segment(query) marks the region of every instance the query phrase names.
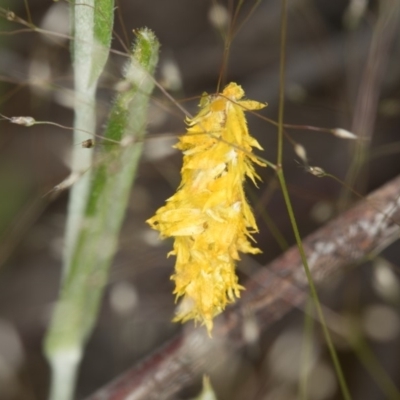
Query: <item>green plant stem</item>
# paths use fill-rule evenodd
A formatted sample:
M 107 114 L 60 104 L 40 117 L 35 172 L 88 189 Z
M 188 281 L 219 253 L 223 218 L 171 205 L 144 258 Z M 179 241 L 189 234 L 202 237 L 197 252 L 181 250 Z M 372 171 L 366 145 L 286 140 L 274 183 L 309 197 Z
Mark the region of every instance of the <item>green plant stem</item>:
M 126 90 L 118 95 L 112 109 L 104 136 L 106 139 L 103 144 L 102 149 L 94 163 L 91 184 L 87 204 L 84 210 L 84 223 L 80 227 L 76 244 L 71 260 L 71 266 L 65 276 L 59 301 L 55 309 L 50 329 L 46 339 L 45 348 L 47 356 L 53 367 L 53 372 L 60 375 L 54 379 L 54 385 L 60 385 L 52 390 L 51 400 L 71 399 L 63 395 L 66 385 L 74 386 L 74 382 L 62 383 L 63 378 L 74 380 L 84 345 L 94 326 L 104 288 L 106 284 L 110 265 L 116 250 L 118 237 L 133 181 L 142 149 L 148 102 L 154 86 L 153 74 L 158 58 L 159 44 L 153 33 L 146 29 L 136 31 L 137 39 L 134 50 L 124 71 Z
M 92 67 L 94 16 L 94 0 L 85 0 L 71 6 L 74 40 L 71 51 L 73 56 L 75 97 L 74 134 L 74 143 L 79 143 L 91 137 L 89 132 L 96 132 L 96 117 L 95 104 L 96 82 L 90 82 Z M 63 273 L 67 274 L 77 237 L 77 233 L 79 229 L 88 195 L 90 182 L 90 168 L 92 163 L 93 153 L 92 148 L 85 152 L 75 147 L 72 152 L 71 173 L 81 177 L 72 187 L 70 191 L 64 244 Z
M 277 164 L 278 168 L 282 165 L 283 155 L 283 147 L 284 109 L 285 83 L 286 57 L 286 43 L 287 21 L 287 0 L 281 0 L 281 18 L 280 45 L 280 65 L 279 88 L 279 98 L 278 121 L 278 137 L 277 160 Z
M 71 51 L 73 60 L 75 93 L 74 138 L 75 144 L 91 138 L 90 133 L 96 132 L 96 92 L 97 82 L 108 57 L 111 40 L 113 20 L 114 0 L 81 0 L 71 2 L 72 35 L 74 39 L 71 43 Z M 69 400 L 73 398 L 76 376 L 82 354 L 82 345 L 78 343 L 67 346 L 63 345 L 64 326 L 74 322 L 74 311 L 70 304 L 61 299 L 57 304 L 51 325 L 46 337 L 45 350 L 52 372 L 52 377 L 49 398 L 53 400 Z M 71 175 L 80 177 L 72 187 L 69 199 L 63 259 L 63 276 L 62 291 L 65 290 L 66 282 L 70 277 L 73 256 L 79 240 L 79 233 L 83 224 L 85 210 L 90 191 L 91 177 L 90 170 L 93 160 L 93 151 L 89 149 L 83 153 L 80 148 L 73 146 L 71 169 Z
M 285 181 L 284 174 L 282 169 L 278 169 L 277 173 L 281 186 L 284 198 L 291 223 L 306 275 L 312 298 L 316 308 L 318 317 L 322 326 L 324 336 L 331 356 L 332 360 L 342 393 L 344 400 L 351 400 L 351 397 L 335 348 L 329 332 L 319 299 L 318 295 L 312 276 L 304 249 L 302 243 L 301 237 L 299 232 Z
M 312 316 L 313 306 L 311 298 L 308 298 L 306 304 L 306 308 L 304 326 L 303 337 L 302 350 L 300 362 L 299 393 L 299 398 L 302 400 L 308 400 L 308 395 L 307 393 L 308 389 L 308 378 L 310 373 L 310 369 L 312 365 L 312 354 L 313 332 L 314 320 Z
M 282 167 L 283 153 L 283 138 L 284 116 L 285 71 L 286 53 L 287 10 L 287 4 L 286 0 L 281 0 L 281 17 L 280 60 L 280 76 L 279 99 L 278 126 L 278 150 L 276 171 L 280 184 L 295 237 L 310 289 L 311 297 L 314 301 L 318 316 L 323 329 L 324 336 L 331 356 L 341 389 L 344 400 L 351 400 L 351 396 L 335 349 L 328 329 L 316 289 L 314 283 L 303 246 L 287 187 Z
M 81 0 L 72 2 L 71 7 L 72 32 L 74 39 L 71 45 L 71 51 L 73 60 L 74 72 L 75 103 L 74 128 L 74 143 L 80 143 L 93 137 L 89 134 L 96 132 L 96 92 L 97 82 L 107 60 L 111 41 L 113 21 L 113 12 L 114 0 Z M 91 167 L 93 159 L 93 149 L 87 149 L 83 153 L 80 148 L 74 147 L 72 152 L 71 169 L 71 174 L 80 177 L 71 189 L 68 207 L 63 260 L 64 275 L 67 274 L 71 262 L 71 258 L 74 251 L 88 196 L 91 176 Z

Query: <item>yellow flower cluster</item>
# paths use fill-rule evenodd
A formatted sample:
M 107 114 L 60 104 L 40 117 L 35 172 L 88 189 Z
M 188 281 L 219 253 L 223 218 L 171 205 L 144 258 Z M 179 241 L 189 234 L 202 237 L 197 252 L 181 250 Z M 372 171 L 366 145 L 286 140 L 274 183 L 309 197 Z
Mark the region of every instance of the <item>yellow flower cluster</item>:
M 258 231 L 254 217 L 244 193 L 243 184 L 247 175 L 254 182 L 259 178 L 254 169 L 253 163 L 264 166 L 252 153 L 252 147 L 262 149 L 258 142 L 249 135 L 244 111 L 262 109 L 265 104 L 249 100 L 242 100 L 245 91 L 236 83 L 229 83 L 221 94 L 215 95 L 204 94 L 200 102 L 200 112 L 192 119 L 187 119 L 187 133 L 181 137 L 175 147 L 183 151 L 182 181 L 176 193 L 147 222 L 155 229 L 160 231 L 161 238 L 174 237 L 174 250 L 168 253 L 176 256 L 175 274 L 171 278 L 177 284 L 174 293 L 177 297 L 184 296 L 175 320 L 184 322 L 191 319 L 205 324 L 210 334 L 213 324 L 213 317 L 223 311 L 227 304 L 234 301 L 243 287 L 238 284 L 234 266 L 239 257 L 239 252 L 258 254 L 261 251 L 250 244 L 251 234 Z

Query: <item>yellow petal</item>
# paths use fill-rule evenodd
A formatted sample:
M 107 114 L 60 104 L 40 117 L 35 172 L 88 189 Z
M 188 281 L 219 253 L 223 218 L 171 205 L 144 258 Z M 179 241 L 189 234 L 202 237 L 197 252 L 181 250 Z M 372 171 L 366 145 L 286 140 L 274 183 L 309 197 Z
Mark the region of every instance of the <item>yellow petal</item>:
M 266 166 L 252 154 L 252 148 L 262 149 L 258 142 L 249 135 L 245 114 L 246 110 L 259 110 L 267 105 L 251 100 L 242 100 L 244 93 L 243 89 L 235 83 L 229 83 L 219 95 L 203 95 L 200 102 L 201 109 L 195 117 L 186 120 L 188 127 L 186 135 L 182 136 L 175 147 L 183 151 L 182 181 L 176 193 L 147 222 L 155 229 L 159 230 L 161 237 L 175 237 L 174 248 L 169 254 L 176 256 L 175 274 L 170 278 L 175 282 L 174 294 L 182 299 L 174 321 L 186 321 L 190 319 L 205 325 L 210 334 L 213 324 L 213 318 L 238 297 L 243 288 L 237 282 L 234 265 L 239 258 L 239 252 L 256 254 L 261 251 L 251 245 L 252 238 L 251 234 L 258 231 L 253 214 L 244 194 L 243 185 L 245 178 L 249 177 L 254 183 L 259 178 L 254 169 L 253 164 Z

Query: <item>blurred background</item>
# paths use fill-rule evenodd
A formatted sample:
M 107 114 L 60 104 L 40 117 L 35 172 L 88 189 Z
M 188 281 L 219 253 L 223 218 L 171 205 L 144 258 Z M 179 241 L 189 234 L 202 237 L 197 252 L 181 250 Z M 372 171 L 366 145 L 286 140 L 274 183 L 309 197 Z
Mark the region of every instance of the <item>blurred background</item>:
M 69 175 L 69 156 L 73 143 L 71 130 L 44 124 L 27 127 L 11 124 L 6 117 L 27 116 L 71 127 L 73 123 L 73 78 L 69 48 L 69 11 L 67 2 L 42 0 L 3 0 L 0 24 L 0 114 L 0 211 L 0 400 L 37 400 L 46 398 L 50 372 L 42 353 L 42 342 L 59 286 L 65 217 L 68 191 L 52 196 L 51 189 Z M 400 173 L 400 54 L 399 15 L 389 9 L 399 1 L 293 0 L 288 2 L 288 18 L 285 105 L 285 122 L 294 125 L 352 130 L 356 126 L 365 128 L 356 132 L 370 150 L 360 173 L 354 181 L 347 180 L 356 149 L 356 141 L 344 140 L 322 131 L 290 129 L 291 138 L 306 150 L 309 163 L 345 180 L 364 195 Z M 180 181 L 181 155 L 171 147 L 185 130 L 184 117 L 177 107 L 157 89 L 150 105 L 148 135 L 138 178 L 135 184 L 96 329 L 89 342 L 81 369 L 76 398 L 82 399 L 143 358 L 182 327 L 171 322 L 175 307 L 170 278 L 175 260 L 166 258 L 172 242 L 160 242 L 144 221 L 174 192 Z M 156 79 L 185 109 L 194 115 L 201 92 L 215 93 L 224 55 L 224 34 L 239 4 L 235 1 L 179 0 L 118 0 L 112 49 L 125 53 L 133 39 L 132 29 L 146 26 L 154 31 L 162 44 Z M 368 343 L 376 357 L 372 365 L 383 367 L 399 388 L 400 383 L 399 246 L 395 243 L 374 260 L 349 269 L 320 288 L 324 304 L 344 315 L 351 315 L 359 322 Z M 298 374 L 304 314 L 294 311 L 262 335 L 256 350 L 233 355 L 229 368 L 211 373 L 211 380 L 219 399 L 297 399 Z M 244 1 L 238 12 L 235 35 L 224 75 L 225 83 L 234 81 L 242 85 L 248 98 L 270 104 L 259 114 L 276 121 L 278 108 L 280 53 L 280 1 Z M 307 173 L 291 142 L 286 140 L 284 152 L 285 170 L 301 234 L 305 236 L 352 204 L 357 198 L 345 195 L 343 186 L 329 178 L 319 179 Z M 259 168 L 263 182 L 258 189 L 248 185 L 248 196 L 256 210 L 260 234 L 255 238 L 264 253 L 254 258 L 245 257 L 239 269 L 242 282 L 248 277 L 248 271 L 260 269 L 294 242 L 284 203 L 272 170 Z M 313 338 L 313 361 L 309 379 L 309 399 L 341 399 L 336 376 L 317 326 Z M 367 373 L 349 344 L 337 338 L 336 343 L 354 399 L 387 399 Z M 125 59 L 122 54 L 112 53 L 98 89 L 98 135 L 101 133 Z M 259 155 L 272 162 L 276 161 L 276 128 L 264 119 L 248 115 L 250 130 L 266 151 Z M 59 36 L 35 33 L 32 28 L 7 20 L 7 10 L 45 30 L 63 34 Z M 193 397 L 200 388 L 200 382 L 179 395 L 181 399 Z M 364 114 L 360 106 L 363 100 L 372 102 L 372 113 Z M 279 241 L 271 232 L 270 218 L 284 239 Z

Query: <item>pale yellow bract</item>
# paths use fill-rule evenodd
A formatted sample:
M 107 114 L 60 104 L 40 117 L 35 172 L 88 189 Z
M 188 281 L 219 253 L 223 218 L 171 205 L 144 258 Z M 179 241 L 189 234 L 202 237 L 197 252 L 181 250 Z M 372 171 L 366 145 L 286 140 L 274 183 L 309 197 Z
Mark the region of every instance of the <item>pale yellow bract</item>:
M 175 274 L 171 278 L 177 284 L 174 293 L 178 297 L 184 296 L 175 320 L 184 322 L 191 319 L 205 324 L 210 334 L 213 326 L 213 317 L 223 311 L 228 303 L 233 302 L 238 297 L 243 287 L 239 285 L 235 270 L 235 264 L 239 257 L 239 252 L 256 254 L 261 250 L 252 246 L 251 234 L 259 231 L 244 192 L 243 183 L 247 175 L 254 182 L 259 178 L 254 169 L 253 163 L 264 166 L 252 153 L 252 147 L 262 149 L 258 142 L 249 135 L 244 112 L 248 110 L 259 110 L 267 105 L 255 101 L 243 100 L 244 90 L 235 83 L 229 83 L 221 94 L 215 95 L 204 94 L 200 102 L 201 111 L 192 119 L 187 119 L 187 133 L 181 137 L 175 147 L 183 151 L 182 181 L 176 193 L 147 222 L 155 229 L 160 231 L 161 238 L 174 237 L 174 249 L 168 254 L 176 256 Z

